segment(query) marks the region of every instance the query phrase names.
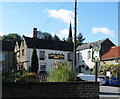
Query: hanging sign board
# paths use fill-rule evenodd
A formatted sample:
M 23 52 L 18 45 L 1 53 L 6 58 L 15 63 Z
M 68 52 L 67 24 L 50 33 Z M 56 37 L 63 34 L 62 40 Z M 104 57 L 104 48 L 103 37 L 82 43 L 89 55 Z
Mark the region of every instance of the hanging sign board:
M 97 47 L 93 47 L 92 50 L 92 60 L 93 62 L 100 61 L 101 60 L 100 49 L 101 51 L 101 46 L 95 46 Z

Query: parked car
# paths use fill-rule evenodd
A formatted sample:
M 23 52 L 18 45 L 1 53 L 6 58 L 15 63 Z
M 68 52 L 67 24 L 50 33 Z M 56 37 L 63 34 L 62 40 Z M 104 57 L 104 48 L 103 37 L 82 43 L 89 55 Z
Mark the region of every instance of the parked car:
M 90 81 L 95 82 L 95 75 L 90 75 L 78 74 L 77 77 L 79 77 L 81 80 L 86 81 Z
M 112 76 L 109 80 L 109 85 L 119 86 L 120 84 L 120 76 Z
M 104 75 L 99 75 L 97 80 L 99 80 L 97 81 L 101 84 L 99 85 L 108 85 L 109 83 L 109 77 Z
M 81 80 L 86 81 L 90 81 L 95 82 L 95 75 L 90 75 L 78 74 L 77 77 L 79 77 Z M 107 76 L 101 75 L 103 76 L 98 76 L 97 80 L 100 84 L 101 85 L 105 85 L 109 84 L 109 78 Z

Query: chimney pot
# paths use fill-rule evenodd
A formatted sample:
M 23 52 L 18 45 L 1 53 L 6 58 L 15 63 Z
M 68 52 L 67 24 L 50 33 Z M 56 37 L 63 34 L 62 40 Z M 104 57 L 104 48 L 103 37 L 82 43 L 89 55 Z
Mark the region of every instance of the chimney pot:
M 33 38 L 37 38 L 37 28 L 33 28 Z

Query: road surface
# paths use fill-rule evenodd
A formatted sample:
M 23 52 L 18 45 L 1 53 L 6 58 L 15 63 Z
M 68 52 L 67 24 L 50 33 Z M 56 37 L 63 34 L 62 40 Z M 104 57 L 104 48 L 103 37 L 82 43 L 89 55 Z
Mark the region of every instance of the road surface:
M 100 86 L 100 99 L 120 99 L 120 87 L 106 86 Z

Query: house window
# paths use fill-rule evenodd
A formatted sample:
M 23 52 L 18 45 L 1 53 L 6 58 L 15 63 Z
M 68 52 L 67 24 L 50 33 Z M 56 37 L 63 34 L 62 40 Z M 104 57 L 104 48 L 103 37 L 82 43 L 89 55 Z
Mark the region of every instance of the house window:
M 88 51 L 88 59 L 92 58 L 91 57 L 91 51 Z
M 68 61 L 72 61 L 72 53 L 67 53 L 67 57 Z
M 41 64 L 40 67 L 40 71 L 46 71 L 46 64 Z
M 24 49 L 22 49 L 22 56 L 24 56 Z
M 40 52 L 39 56 L 40 60 L 45 60 L 45 51 L 40 51 Z
M 24 40 L 22 40 L 22 46 L 24 46 Z
M 5 61 L 5 53 L 0 53 L 0 61 Z

